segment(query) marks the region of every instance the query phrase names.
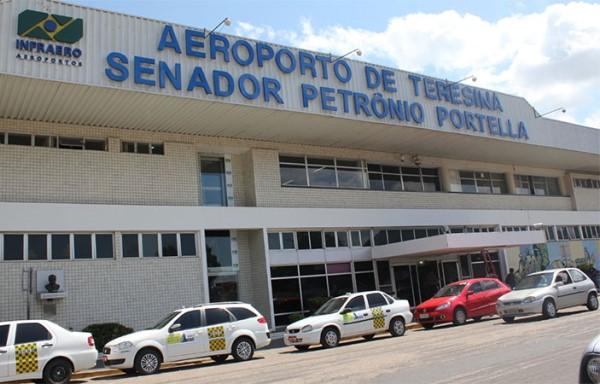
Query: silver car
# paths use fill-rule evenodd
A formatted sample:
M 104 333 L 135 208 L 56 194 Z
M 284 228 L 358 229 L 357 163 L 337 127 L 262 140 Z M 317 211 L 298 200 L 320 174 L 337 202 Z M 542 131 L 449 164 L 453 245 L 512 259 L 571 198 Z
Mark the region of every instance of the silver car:
M 513 291 L 500 297 L 496 304 L 498 315 L 510 323 L 518 316 L 541 314 L 546 318 L 552 318 L 556 316 L 559 309 L 582 305 L 586 305 L 588 309 L 593 311 L 598 309 L 598 293 L 592 280 L 585 274 L 577 268 L 562 268 L 537 272 L 527 276 L 515 287 Z
M 579 382 L 581 384 L 600 384 L 600 334 L 588 345 L 581 360 Z

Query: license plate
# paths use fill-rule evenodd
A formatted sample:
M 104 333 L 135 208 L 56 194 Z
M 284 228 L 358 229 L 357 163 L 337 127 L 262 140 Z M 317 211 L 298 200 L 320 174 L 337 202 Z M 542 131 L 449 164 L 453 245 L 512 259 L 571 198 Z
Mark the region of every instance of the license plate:
M 430 315 L 428 314 L 421 314 L 420 317 L 420 319 L 429 319 L 430 317 Z
M 107 356 L 103 355 L 105 356 L 102 356 L 101 360 L 104 362 L 106 362 L 108 360 Z
M 299 338 L 295 336 L 289 336 L 288 339 L 291 342 L 301 342 L 302 340 L 302 338 Z

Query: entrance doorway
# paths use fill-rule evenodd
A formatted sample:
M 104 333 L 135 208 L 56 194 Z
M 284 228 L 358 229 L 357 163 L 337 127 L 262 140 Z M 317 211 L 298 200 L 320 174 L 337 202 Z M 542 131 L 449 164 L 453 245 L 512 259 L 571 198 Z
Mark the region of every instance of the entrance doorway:
M 425 301 L 434 296 L 441 287 L 440 275 L 438 268 L 438 261 L 425 261 L 419 263 L 417 269 L 421 300 L 421 301 Z
M 411 308 L 430 298 L 444 285 L 460 280 L 461 277 L 457 261 L 446 261 L 436 260 L 434 261 L 424 261 L 417 264 L 393 266 L 394 280 L 395 285 L 396 297 L 400 299 L 405 299 L 409 301 Z

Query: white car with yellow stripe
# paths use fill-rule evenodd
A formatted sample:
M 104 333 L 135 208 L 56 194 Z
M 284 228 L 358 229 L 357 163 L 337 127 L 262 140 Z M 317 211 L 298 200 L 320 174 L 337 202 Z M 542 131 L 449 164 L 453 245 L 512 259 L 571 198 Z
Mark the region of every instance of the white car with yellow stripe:
M 296 322 L 287 327 L 284 334 L 284 344 L 293 346 L 300 350 L 306 350 L 312 345 L 320 344 L 326 348 L 336 347 L 342 339 L 361 337 L 368 339 L 374 338 L 375 334 L 388 332 L 393 336 L 402 336 L 405 332 L 405 325 L 411 322 L 413 317 L 407 300 L 396 300 L 384 292 L 376 291 L 371 291 L 344 295 L 330 299 L 317 310 L 314 315 Z
M 270 345 L 270 335 L 266 319 L 251 305 L 239 302 L 228 302 L 226 303 L 214 303 L 175 311 L 171 313 L 150 329 L 133 333 L 108 342 L 104 347 L 103 361 L 106 366 L 123 370 L 130 373 L 151 374 L 159 371 L 161 363 L 206 357 L 210 357 L 216 362 L 222 362 L 231 354 L 236 361 L 244 361 L 252 359 L 255 350 Z
M 69 382 L 73 372 L 89 369 L 96 366 L 98 356 L 92 335 L 88 333 L 69 331 L 52 322 L 44 320 L 26 320 L 0 323 L 0 382 L 19 380 L 42 380 L 49 384 L 64 384 Z

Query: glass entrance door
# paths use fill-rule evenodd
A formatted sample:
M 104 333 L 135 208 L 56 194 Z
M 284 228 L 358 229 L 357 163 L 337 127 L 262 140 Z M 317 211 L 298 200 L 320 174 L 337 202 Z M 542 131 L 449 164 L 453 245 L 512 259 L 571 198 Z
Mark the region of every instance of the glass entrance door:
M 444 261 L 446 262 L 442 262 L 442 269 L 444 281 L 445 286 L 446 285 L 457 281 L 461 278 L 459 278 L 458 263 L 455 261 Z
M 438 269 L 438 261 L 424 261 L 419 263 L 417 268 L 418 276 L 418 280 L 420 291 L 420 302 L 427 300 L 434 296 L 441 287 L 440 284 L 440 275 Z

